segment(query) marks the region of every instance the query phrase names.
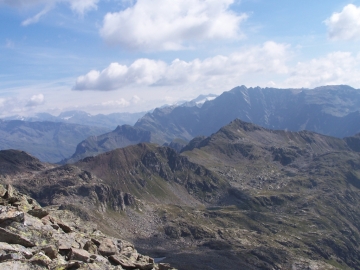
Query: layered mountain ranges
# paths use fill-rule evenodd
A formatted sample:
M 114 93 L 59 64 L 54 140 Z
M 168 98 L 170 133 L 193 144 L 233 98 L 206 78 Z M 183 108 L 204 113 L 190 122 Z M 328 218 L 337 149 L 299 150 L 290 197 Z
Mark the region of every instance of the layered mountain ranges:
M 139 134 L 145 132 L 149 135 L 144 136 L 142 142 L 149 142 L 168 145 L 179 150 L 195 137 L 200 136 L 208 136 L 236 118 L 259 125 L 265 128 L 294 131 L 307 130 L 339 138 L 348 137 L 360 132 L 360 90 L 341 85 L 339 86 L 326 86 L 313 89 L 301 89 L 249 88 L 243 86 L 237 87 L 205 102 L 200 107 L 194 102 L 181 105 L 158 108 L 139 119 L 133 127 L 118 127 L 114 131 L 82 141 L 77 147 L 76 151 L 69 159 L 64 161 L 70 163 L 85 157 L 93 155 L 140 142 L 138 135 L 132 140 L 132 134 Z
M 16 149 L 28 152 L 45 162 L 55 163 L 69 157 L 74 151 L 78 143 L 90 136 L 99 135 L 109 131 L 109 129 L 101 127 L 55 122 L 50 122 L 46 121 L 40 122 L 32 122 L 17 120 L 10 120 L 6 121 L 0 120 L 0 150 L 11 149 Z
M 20 191 L 36 199 L 42 206 L 53 205 L 72 212 L 84 220 L 96 223 L 106 234 L 133 242 L 139 251 L 154 257 L 166 257 L 165 261 L 180 269 L 243 269 L 360 269 L 360 252 L 358 244 L 360 240 L 360 169 L 359 136 L 349 136 L 344 139 L 323 135 L 309 131 L 272 130 L 236 119 L 208 137 L 203 136 L 192 139 L 179 153 L 171 148 L 149 143 L 140 143 L 82 159 L 74 163 L 61 166 L 43 163 L 21 151 L 5 150 L 0 152 L 0 182 L 5 185 L 10 183 Z
M 3 118 L 4 121 L 17 120 L 28 122 L 57 122 L 75 124 L 100 127 L 104 128 L 108 130 L 112 130 L 119 125 L 132 125 L 141 117 L 146 114 L 146 112 L 132 113 L 114 113 L 106 115 L 102 114 L 92 115 L 86 112 L 77 110 L 71 111 L 65 111 L 61 113 L 57 116 L 52 115 L 48 113 L 38 113 L 33 116 L 26 117 L 17 115 L 7 117 Z

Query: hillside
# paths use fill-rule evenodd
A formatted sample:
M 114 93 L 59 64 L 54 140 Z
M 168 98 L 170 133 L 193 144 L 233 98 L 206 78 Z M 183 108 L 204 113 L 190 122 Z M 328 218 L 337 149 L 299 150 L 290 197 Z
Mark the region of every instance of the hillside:
M 21 191 L 31 195 L 43 205 L 59 205 L 97 224 L 111 235 L 134 242 L 140 251 L 155 257 L 166 257 L 165 261 L 180 269 L 230 269 L 235 265 L 245 269 L 360 269 L 360 252 L 358 244 L 360 237 L 360 213 L 357 206 L 360 202 L 360 153 L 355 151 L 358 136 L 341 139 L 307 131 L 295 132 L 268 129 L 239 120 L 235 120 L 208 137 L 195 138 L 185 147 L 180 155 L 170 148 L 144 143 L 86 158 L 72 165 L 42 168 L 28 166 L 40 162 L 22 157 L 23 153 L 18 152 L 18 159 L 23 159 L 14 175 L 5 174 L 1 177 L 3 183 L 12 183 Z M 2 166 L 12 162 L 2 159 Z

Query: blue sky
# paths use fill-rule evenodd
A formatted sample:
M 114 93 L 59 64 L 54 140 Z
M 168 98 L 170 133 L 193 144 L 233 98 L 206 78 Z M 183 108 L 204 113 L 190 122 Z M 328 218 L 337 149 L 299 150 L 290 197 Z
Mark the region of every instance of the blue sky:
M 360 89 L 360 1 L 324 0 L 311 1 L 277 0 L 68 0 L 0 0 L 0 117 L 12 115 L 31 115 L 38 112 L 48 112 L 56 115 L 62 111 L 77 109 L 92 113 L 133 112 L 149 110 L 157 106 L 194 98 L 200 94 L 219 94 L 238 85 L 286 88 L 309 88 L 331 84 L 346 84 Z

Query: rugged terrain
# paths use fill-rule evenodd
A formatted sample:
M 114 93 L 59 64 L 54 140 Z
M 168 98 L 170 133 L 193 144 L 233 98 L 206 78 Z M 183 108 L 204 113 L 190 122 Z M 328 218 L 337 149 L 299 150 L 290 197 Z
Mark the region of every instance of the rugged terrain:
M 150 132 L 150 136 L 142 142 L 151 142 L 161 145 L 166 144 L 177 147 L 170 143 L 176 140 L 188 141 L 198 136 L 209 136 L 236 118 L 259 125 L 266 128 L 294 131 L 308 130 L 323 134 L 341 138 L 353 135 L 360 132 L 360 91 L 348 86 L 340 85 L 338 86 L 326 86 L 313 89 L 301 89 L 249 88 L 243 86 L 237 87 L 201 104 L 194 102 L 187 103 L 177 106 L 170 106 L 158 108 L 139 119 L 135 124 L 132 130 L 128 128 L 119 132 L 119 127 L 114 131 L 104 135 L 99 140 L 95 141 L 91 138 L 81 142 L 81 151 L 77 150 L 68 162 L 73 162 L 82 158 L 114 149 L 129 145 L 119 140 L 115 143 L 102 146 L 103 140 L 116 136 L 125 138 L 129 137 L 128 132 L 139 132 L 139 130 Z
M 0 269 L 32 269 L 36 270 L 45 269 L 134 269 L 142 270 L 151 269 L 163 270 L 172 269 L 168 264 L 161 263 L 157 264 L 153 258 L 138 253 L 133 244 L 123 240 L 107 236 L 97 229 L 96 225 L 82 220 L 69 211 L 60 209 L 55 206 L 43 208 L 33 199 L 16 191 L 11 185 L 4 186 L 0 184 Z
M 180 269 L 231 269 L 235 266 L 242 269 L 359 269 L 360 261 L 360 213 L 358 207 L 360 200 L 360 174 L 359 135 L 341 139 L 307 131 L 293 132 L 281 130 L 271 130 L 236 119 L 209 137 L 197 137 L 190 141 L 180 154 L 170 148 L 147 143 L 143 143 L 86 158 L 71 165 L 58 166 L 42 163 L 25 153 L 17 151 L 1 151 L 1 183 L 12 184 L 21 191 L 35 198 L 42 205 L 59 205 L 77 215 L 83 220 L 95 222 L 106 234 L 133 242 L 141 252 L 154 257 L 166 257 L 165 261 Z

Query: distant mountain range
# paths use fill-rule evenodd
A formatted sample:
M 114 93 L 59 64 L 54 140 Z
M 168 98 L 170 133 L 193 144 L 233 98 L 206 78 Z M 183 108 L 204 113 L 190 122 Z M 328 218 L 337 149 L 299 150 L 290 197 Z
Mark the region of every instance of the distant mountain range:
M 170 106 L 156 109 L 152 112 L 145 115 L 137 121 L 133 127 L 127 127 L 126 129 L 118 128 L 114 131 L 100 137 L 82 141 L 78 148 L 82 151 L 76 151 L 68 162 L 72 162 L 88 156 L 129 145 L 129 133 L 151 132 L 143 142 L 150 142 L 170 145 L 173 140 L 184 141 L 183 146 L 190 140 L 198 136 L 207 136 L 215 132 L 236 118 L 275 130 L 286 130 L 293 131 L 308 130 L 327 135 L 341 138 L 354 135 L 360 131 L 360 90 L 344 85 L 337 86 L 325 86 L 312 89 L 301 89 L 249 88 L 243 86 L 237 87 L 216 97 L 207 100 L 198 107 L 197 101 L 188 102 L 178 106 Z M 103 140 L 112 141 L 112 143 L 104 147 Z M 110 139 L 114 137 L 119 138 L 115 141 Z M 138 143 L 138 139 L 133 142 Z M 176 148 L 180 148 L 178 143 Z
M 119 125 L 123 125 L 125 124 L 132 125 L 141 117 L 146 114 L 146 112 L 132 113 L 114 113 L 106 115 L 102 114 L 92 115 L 86 112 L 82 111 L 72 110 L 74 111 L 67 111 L 63 112 L 57 116 L 52 115 L 47 113 L 39 113 L 34 116 L 28 117 L 20 116 L 16 116 L 18 115 L 3 118 L 3 120 L 18 120 L 30 122 L 41 122 L 45 121 L 50 122 L 57 122 L 77 124 L 84 125 L 94 126 L 107 128 L 109 130 L 115 129 Z
M 90 136 L 99 135 L 109 131 L 107 128 L 57 122 L 50 122 L 46 121 L 42 122 L 29 122 L 17 120 L 6 121 L 0 120 L 0 150 L 13 149 L 21 150 L 30 153 L 40 159 L 41 161 L 55 163 L 60 161 L 70 156 L 73 152 L 79 142 Z

